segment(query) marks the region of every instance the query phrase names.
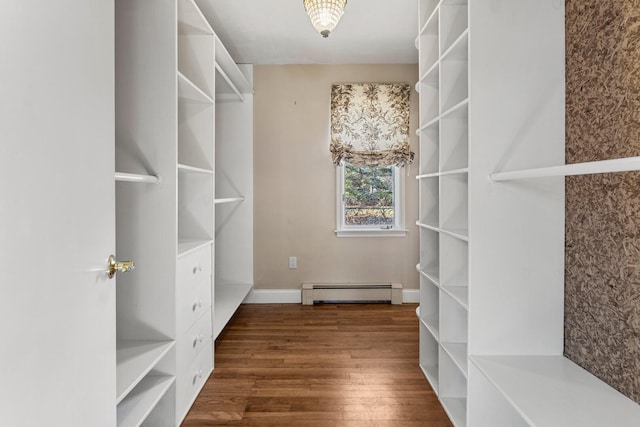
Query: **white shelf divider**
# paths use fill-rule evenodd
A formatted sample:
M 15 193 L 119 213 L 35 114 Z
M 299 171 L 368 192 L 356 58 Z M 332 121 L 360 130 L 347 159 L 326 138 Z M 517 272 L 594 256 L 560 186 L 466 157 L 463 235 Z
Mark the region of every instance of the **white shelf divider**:
M 470 360 L 500 392 L 529 426 L 556 427 L 576 426 L 585 427 L 615 426 L 620 427 L 637 427 L 640 421 L 640 406 L 565 357 L 559 356 L 471 356 Z
M 137 427 L 141 425 L 170 387 L 175 382 L 175 377 L 163 375 L 147 375 L 140 382 L 127 396 L 124 400 L 119 403 L 117 407 L 117 427 Z
M 167 353 L 176 344 L 172 341 L 120 341 L 117 343 L 116 362 L 117 371 L 116 388 L 116 404 L 120 403 L 128 394 L 144 377 Z
M 159 176 L 150 175 L 136 174 L 121 172 L 115 172 L 115 181 L 118 182 L 146 183 L 155 184 L 159 184 L 161 181 Z
M 496 172 L 489 175 L 491 181 L 502 181 L 522 179 L 551 177 L 594 174 L 605 173 L 635 171 L 640 170 L 640 156 L 636 157 L 631 157 L 589 162 L 570 164 L 548 167 L 521 170 L 501 172 Z
M 214 333 L 213 338 L 215 340 L 226 325 L 242 302 L 254 286 L 250 284 L 216 284 L 215 288 L 214 303 Z

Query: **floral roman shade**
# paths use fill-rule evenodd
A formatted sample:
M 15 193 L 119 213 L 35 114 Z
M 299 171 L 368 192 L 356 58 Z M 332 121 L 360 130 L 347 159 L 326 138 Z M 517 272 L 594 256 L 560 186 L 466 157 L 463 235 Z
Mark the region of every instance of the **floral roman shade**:
M 338 84 L 332 86 L 331 99 L 331 140 L 330 149 L 334 164 L 338 165 L 343 161 L 357 165 L 371 167 L 397 165 L 404 166 L 412 162 L 414 155 L 409 146 L 409 134 L 410 86 L 406 84 Z

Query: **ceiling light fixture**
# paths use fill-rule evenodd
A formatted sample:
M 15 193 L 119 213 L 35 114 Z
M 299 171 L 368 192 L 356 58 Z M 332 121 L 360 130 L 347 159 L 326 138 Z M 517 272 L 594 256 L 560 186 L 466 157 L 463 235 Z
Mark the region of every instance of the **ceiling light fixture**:
M 303 0 L 304 7 L 315 29 L 326 39 L 336 26 L 343 15 L 347 0 Z

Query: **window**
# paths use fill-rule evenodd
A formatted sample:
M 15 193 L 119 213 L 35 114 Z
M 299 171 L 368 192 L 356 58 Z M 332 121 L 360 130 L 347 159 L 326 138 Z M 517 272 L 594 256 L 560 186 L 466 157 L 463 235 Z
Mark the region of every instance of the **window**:
M 344 162 L 337 169 L 337 237 L 400 236 L 406 235 L 404 228 L 403 201 L 403 187 L 404 179 L 399 167 L 393 166 L 371 167 L 359 166 Z

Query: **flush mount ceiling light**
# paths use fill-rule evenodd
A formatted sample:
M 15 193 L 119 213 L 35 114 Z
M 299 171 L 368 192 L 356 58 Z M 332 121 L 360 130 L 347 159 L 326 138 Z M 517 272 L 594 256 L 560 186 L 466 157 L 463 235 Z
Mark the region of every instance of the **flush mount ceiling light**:
M 324 38 L 328 37 L 331 31 L 335 28 L 343 14 L 347 1 L 348 0 L 303 0 L 304 7 L 314 27 Z

